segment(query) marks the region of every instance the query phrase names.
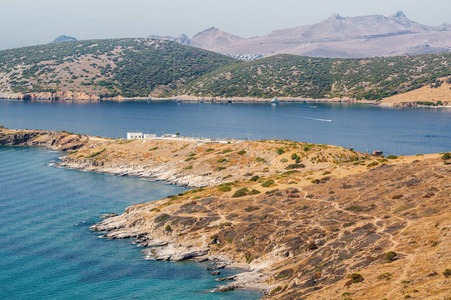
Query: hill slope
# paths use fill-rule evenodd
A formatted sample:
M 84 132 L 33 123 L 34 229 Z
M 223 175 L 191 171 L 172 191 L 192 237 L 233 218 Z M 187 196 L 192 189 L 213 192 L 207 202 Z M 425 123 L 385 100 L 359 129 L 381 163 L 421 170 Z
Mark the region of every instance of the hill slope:
M 170 41 L 143 39 L 116 39 L 112 40 L 77 41 L 0 51 L 0 97 L 27 99 L 96 99 L 116 97 L 165 97 L 182 95 L 204 97 L 251 97 L 258 98 L 287 97 L 320 98 L 350 97 L 360 99 L 376 100 L 427 86 L 438 87 L 451 73 L 451 53 L 381 58 L 355 59 L 338 59 L 316 58 L 288 55 L 279 55 L 249 62 L 244 62 L 212 52 Z M 215 28 L 204 34 L 222 35 Z
M 227 67 L 216 71 L 180 88 L 176 93 L 203 96 L 243 97 L 247 96 L 268 98 L 276 96 L 322 98 L 342 97 L 346 96 L 374 100 L 419 88 L 426 84 L 435 84 L 438 78 L 451 75 L 451 53 L 364 59 L 339 59 L 313 58 L 290 55 L 279 55 Z
M 0 51 L 0 91 L 18 93 L 68 91 L 80 92 L 105 96 L 121 95 L 125 97 L 146 96 L 157 89 L 164 90 L 171 90 L 178 86 L 221 67 L 236 63 L 234 59 L 208 51 L 196 48 L 184 46 L 174 42 L 157 40 L 141 39 L 116 39 L 110 40 L 75 41 Z

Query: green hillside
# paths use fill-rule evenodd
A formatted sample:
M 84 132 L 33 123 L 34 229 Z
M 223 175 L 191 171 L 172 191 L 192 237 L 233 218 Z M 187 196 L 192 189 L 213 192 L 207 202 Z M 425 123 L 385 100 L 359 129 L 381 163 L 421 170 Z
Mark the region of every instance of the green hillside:
M 234 59 L 202 49 L 184 46 L 174 42 L 144 39 L 114 39 L 112 40 L 102 40 L 80 41 L 45 45 L 0 51 L 0 86 L 0 90 L 21 93 L 67 90 L 100 94 L 104 96 L 121 95 L 125 97 L 146 96 L 158 87 L 162 92 L 169 91 L 200 76 L 222 67 L 238 63 Z
M 270 98 L 276 96 L 321 98 L 346 96 L 374 100 L 419 88 L 426 84 L 440 85 L 438 78 L 451 75 L 451 53 L 361 59 L 340 59 L 314 58 L 289 55 L 278 55 L 242 64 L 229 66 L 206 75 L 182 87 L 175 92 L 179 94 L 188 94 L 200 96 L 221 96 L 225 97 L 242 96 Z
M 147 39 L 113 39 L 109 40 L 76 41 L 0 51 L 0 92 L 19 93 L 67 91 L 80 92 L 108 97 L 115 96 L 132 97 L 188 95 L 207 97 L 250 97 L 271 98 L 275 96 L 320 98 L 345 96 L 373 100 L 416 89 L 425 85 L 438 86 L 442 83 L 438 79 L 451 75 L 451 53 L 410 56 L 357 59 L 338 59 L 314 58 L 290 55 L 279 55 L 248 62 L 242 62 L 223 55 L 173 42 Z

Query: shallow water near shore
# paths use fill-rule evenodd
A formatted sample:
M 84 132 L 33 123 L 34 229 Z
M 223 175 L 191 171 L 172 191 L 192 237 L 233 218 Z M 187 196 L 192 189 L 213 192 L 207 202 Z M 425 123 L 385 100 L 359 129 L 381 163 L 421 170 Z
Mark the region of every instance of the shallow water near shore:
M 112 212 L 121 213 L 128 205 L 159 199 L 168 195 L 184 192 L 183 188 L 156 182 L 49 167 L 50 163 L 63 154 L 38 148 L 0 146 L 0 287 L 0 299 L 260 299 L 262 294 L 252 291 L 235 291 L 227 293 L 201 294 L 204 290 L 212 289 L 218 284 L 206 269 L 209 264 L 191 262 L 171 263 L 144 260 L 139 248 L 131 244 L 132 240 L 110 240 L 98 238 L 99 233 L 90 231 L 89 227 L 100 220 L 99 214 Z M 236 270 L 221 270 L 221 276 L 231 276 Z
M 451 151 L 451 108 L 405 108 L 401 109 L 385 108 L 367 104 L 337 103 L 281 103 L 277 105 L 266 103 L 221 104 L 202 103 L 178 103 L 171 101 L 90 102 L 56 101 L 29 102 L 0 100 L 0 124 L 15 129 L 30 129 L 63 130 L 96 136 L 113 137 L 125 137 L 127 132 L 138 132 L 162 134 L 178 132 L 185 136 L 198 137 L 268 139 L 283 139 L 341 146 L 363 152 L 381 150 L 386 154 L 410 155 Z

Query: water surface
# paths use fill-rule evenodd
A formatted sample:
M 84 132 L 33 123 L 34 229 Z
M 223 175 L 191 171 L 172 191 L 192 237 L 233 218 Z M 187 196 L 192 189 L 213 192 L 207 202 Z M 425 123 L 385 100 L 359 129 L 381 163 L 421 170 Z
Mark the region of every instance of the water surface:
M 112 212 L 121 213 L 127 206 L 162 198 L 186 190 L 175 186 L 131 178 L 89 173 L 51 167 L 46 164 L 57 160 L 59 153 L 36 148 L 0 146 L 0 299 L 149 299 L 261 299 L 261 293 L 243 291 L 215 294 L 201 292 L 213 288 L 218 284 L 206 269 L 206 263 L 183 262 L 177 263 L 150 261 L 144 260 L 139 248 L 130 244 L 132 240 L 110 240 L 98 238 L 99 233 L 90 231 L 88 227 L 101 220 L 99 214 Z M 221 270 L 222 276 L 229 276 L 237 271 Z
M 71 101 L 43 102 L 2 101 L 0 103 L 0 124 L 10 128 L 31 129 L 61 130 L 115 138 L 125 137 L 127 132 L 138 132 L 162 134 L 179 132 L 183 135 L 198 137 L 268 139 L 285 139 L 350 147 L 363 152 L 367 151 L 382 150 L 386 154 L 410 154 L 445 152 L 451 150 L 451 109 L 418 108 L 393 109 L 364 104 L 318 103 L 314 104 L 298 103 L 282 103 L 278 105 L 262 104 L 228 104 L 157 102 L 138 101 L 134 102 L 75 102 Z

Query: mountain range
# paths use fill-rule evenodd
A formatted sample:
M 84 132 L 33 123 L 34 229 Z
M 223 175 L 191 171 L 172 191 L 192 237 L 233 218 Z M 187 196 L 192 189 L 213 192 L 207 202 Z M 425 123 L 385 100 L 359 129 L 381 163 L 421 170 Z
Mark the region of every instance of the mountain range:
M 451 24 L 444 24 L 437 26 L 429 26 L 418 23 L 409 19 L 402 11 L 399 11 L 392 16 L 375 15 L 351 17 L 345 17 L 335 14 L 320 23 L 273 31 L 267 35 L 249 38 L 244 38 L 225 32 L 213 27 L 203 31 L 190 38 L 183 34 L 175 37 L 150 35 L 149 38 L 175 41 L 183 44 L 201 48 L 224 54 L 235 56 L 246 54 L 269 56 L 281 53 L 318 57 L 348 58 L 405 55 L 451 52 Z

